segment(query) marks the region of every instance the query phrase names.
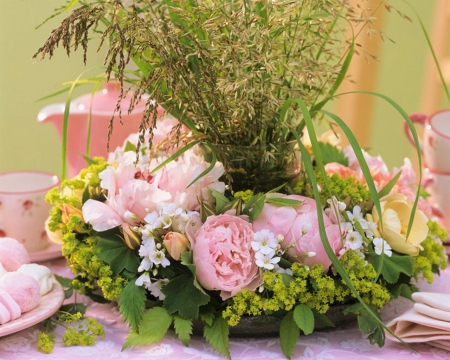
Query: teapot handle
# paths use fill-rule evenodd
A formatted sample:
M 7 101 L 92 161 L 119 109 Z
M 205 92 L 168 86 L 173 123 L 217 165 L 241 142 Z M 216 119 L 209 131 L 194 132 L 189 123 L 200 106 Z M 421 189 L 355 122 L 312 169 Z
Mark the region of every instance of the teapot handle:
M 410 115 L 409 116 L 411 120 L 414 124 L 419 124 L 423 126 L 425 126 L 426 120 L 427 120 L 427 116 L 423 114 L 419 113 L 414 113 Z M 415 143 L 410 130 L 407 123 L 406 120 L 403 124 L 403 128 L 405 135 L 409 141 L 415 147 Z M 423 155 L 423 146 L 421 141 L 419 141 L 419 145 L 421 154 Z

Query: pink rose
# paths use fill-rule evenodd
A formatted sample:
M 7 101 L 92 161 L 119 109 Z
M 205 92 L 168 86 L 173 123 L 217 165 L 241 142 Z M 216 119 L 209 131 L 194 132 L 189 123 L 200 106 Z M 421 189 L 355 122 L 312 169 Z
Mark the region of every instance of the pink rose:
M 357 179 L 359 177 L 358 176 L 354 170 L 339 163 L 333 162 L 334 163 L 329 163 L 325 165 L 325 171 L 329 174 L 337 174 L 342 178 L 352 177 Z
M 318 219 L 316 208 L 316 204 L 313 199 L 297 195 L 283 196 L 284 198 L 302 201 L 302 204 L 295 207 L 287 206 L 278 206 L 268 203 L 264 205 L 262 212 L 252 224 L 255 232 L 265 229 L 267 229 L 277 236 L 281 235 L 285 238 L 281 245 L 283 250 L 292 245 L 294 246 L 288 249 L 288 253 L 292 260 L 297 260 L 308 266 L 316 264 L 320 264 L 324 267 L 324 271 L 327 271 L 331 263 L 320 238 Z M 329 242 L 335 254 L 338 254 L 342 246 L 341 236 L 338 225 L 334 224 L 327 215 L 323 213 L 325 229 Z
M 186 226 L 186 233 L 191 243 L 193 254 L 193 262 L 196 267 L 198 282 L 207 290 L 221 290 L 221 296 L 223 300 L 235 295 L 244 288 L 253 291 L 262 284 L 261 272 L 254 259 L 255 255 L 251 245 L 254 235 L 251 224 L 242 217 L 233 216 L 226 214 L 221 215 L 209 216 L 202 226 L 199 216 L 195 214 Z

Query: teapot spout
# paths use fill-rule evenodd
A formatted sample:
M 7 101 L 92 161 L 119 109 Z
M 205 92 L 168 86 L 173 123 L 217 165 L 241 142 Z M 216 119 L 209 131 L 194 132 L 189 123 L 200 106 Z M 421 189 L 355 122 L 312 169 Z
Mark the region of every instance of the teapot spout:
M 51 123 L 55 126 L 57 130 L 59 135 L 61 135 L 62 131 L 63 116 L 64 112 L 65 104 L 61 103 L 59 104 L 55 104 L 49 105 L 43 108 L 38 114 L 38 119 L 37 119 L 39 123 Z

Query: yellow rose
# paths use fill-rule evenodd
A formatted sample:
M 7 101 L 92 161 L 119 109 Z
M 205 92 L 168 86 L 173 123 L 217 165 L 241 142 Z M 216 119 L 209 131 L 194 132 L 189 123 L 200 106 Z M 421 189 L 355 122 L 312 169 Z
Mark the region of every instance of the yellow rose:
M 416 209 L 413 223 L 408 239 L 406 235 L 413 205 L 403 194 L 387 195 L 380 199 L 383 227 L 381 227 L 379 214 L 374 206 L 372 212 L 373 220 L 377 225 L 382 238 L 386 240 L 393 250 L 403 254 L 407 254 L 413 256 L 417 256 L 421 248 L 420 243 L 428 236 L 428 227 L 427 225 L 428 219 L 422 211 Z

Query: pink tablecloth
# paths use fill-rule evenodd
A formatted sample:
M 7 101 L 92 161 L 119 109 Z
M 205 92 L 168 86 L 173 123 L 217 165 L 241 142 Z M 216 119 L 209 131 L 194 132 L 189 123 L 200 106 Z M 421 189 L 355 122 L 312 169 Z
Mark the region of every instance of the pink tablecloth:
M 90 304 L 88 308 L 88 316 L 95 317 L 106 327 L 106 338 L 99 341 L 94 347 L 66 347 L 62 345 L 57 345 L 51 356 L 37 352 L 36 333 L 40 330 L 38 325 L 16 333 L 0 338 L 0 360 L 37 359 L 55 359 L 64 360 L 75 359 L 79 360 L 86 359 L 166 359 L 201 360 L 226 359 L 218 353 L 214 351 L 204 339 L 196 335 L 192 338 L 189 347 L 183 346 L 177 339 L 175 334 L 171 332 L 159 343 L 145 347 L 120 351 L 128 331 L 127 327 L 121 320 L 117 308 L 113 305 Z M 292 359 L 313 359 L 317 360 L 342 359 L 350 360 L 379 359 L 409 360 L 414 359 L 450 359 L 450 353 L 424 344 L 415 346 L 417 353 L 397 343 L 387 340 L 385 347 L 381 349 L 370 344 L 359 331 L 355 322 L 333 330 L 318 332 L 308 336 L 301 336 L 294 351 Z M 263 359 L 280 360 L 285 358 L 281 351 L 278 338 L 247 338 L 245 339 L 230 339 L 230 350 L 232 359 L 248 359 L 254 360 Z M 411 302 L 405 299 L 400 299 L 392 302 L 386 307 L 382 314 L 383 319 L 386 323 L 412 306 Z M 450 293 L 450 270 L 445 270 L 433 285 L 419 284 L 421 290 Z M 69 275 L 64 258 L 43 264 L 51 267 L 53 271 L 64 276 Z M 57 338 L 60 338 L 61 332 L 57 332 Z

